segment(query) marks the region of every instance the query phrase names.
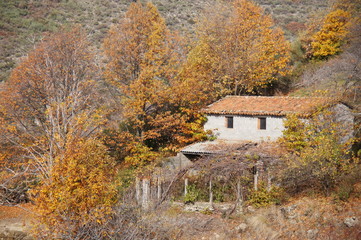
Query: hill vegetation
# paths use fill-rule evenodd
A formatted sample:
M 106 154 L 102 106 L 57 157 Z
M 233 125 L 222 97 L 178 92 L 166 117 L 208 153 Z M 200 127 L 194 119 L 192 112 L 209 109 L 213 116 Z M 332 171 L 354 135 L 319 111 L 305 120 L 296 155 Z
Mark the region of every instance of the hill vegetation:
M 32 234 L 39 239 L 169 239 L 183 233 L 168 230 L 166 225 L 152 223 L 153 216 L 146 211 L 151 209 L 166 214 L 181 210 L 168 206 L 174 201 L 183 201 L 188 204 L 209 199 L 212 209 L 201 209 L 203 215 L 218 213 L 226 219 L 233 217 L 244 220 L 237 210 L 247 208 L 251 215 L 257 208 L 286 204 L 289 199 L 312 193 L 324 197 L 355 211 L 349 200 L 359 203 L 360 165 L 360 123 L 356 121 L 353 136 L 326 109 L 319 109 L 310 116 L 306 124 L 296 116 L 288 116 L 285 125 L 284 137 L 275 143 L 248 143 L 199 159 L 195 164 L 177 171 L 171 171 L 165 166 L 172 165 L 172 158 L 181 148 L 194 142 L 213 139 L 212 133 L 202 130 L 206 117 L 198 110 L 226 95 L 285 95 L 325 97 L 351 106 L 357 117 L 361 108 L 360 84 L 361 68 L 360 1 L 340 0 L 330 2 L 293 0 L 252 2 L 247 0 L 223 1 L 156 1 L 152 2 L 65 0 L 12 0 L 0 2 L 1 71 L 0 106 L 0 200 L 2 204 L 34 203 L 35 223 Z M 246 223 L 256 228 L 258 223 L 266 229 L 257 238 L 304 238 L 308 231 L 296 231 L 296 236 L 289 236 L 277 223 L 277 214 L 284 212 L 286 220 L 294 209 L 276 208 L 266 213 L 273 218 L 269 221 L 252 220 Z M 357 218 L 351 218 L 350 230 L 335 226 L 345 232 L 334 236 L 356 235 Z M 213 201 L 233 203 L 230 209 L 213 208 Z M 268 175 L 258 181 L 259 163 L 265 168 Z M 279 235 L 270 229 L 269 223 L 279 227 Z M 242 236 L 242 228 L 226 236 Z M 320 237 L 328 233 L 320 223 Z M 331 228 L 335 222 L 330 220 L 326 225 Z M 152 206 L 148 198 L 157 199 Z M 311 16 L 314 11 L 320 11 L 317 16 Z M 316 217 L 307 219 L 315 223 Z
M 64 25 L 80 24 L 87 30 L 94 46 L 100 48 L 102 40 L 112 24 L 117 23 L 124 14 L 132 1 L 126 0 L 115 1 L 109 0 L 43 0 L 39 1 L 23 0 L 8 0 L 0 2 L 0 63 L 0 82 L 6 80 L 10 72 L 18 62 L 20 57 L 25 56 L 30 49 L 42 38 L 42 33 L 49 32 L 54 32 Z M 276 19 L 276 24 L 280 26 L 285 30 L 288 37 L 294 37 L 296 33 L 305 29 L 305 25 L 310 16 L 317 12 L 322 12 L 327 6 L 327 2 L 315 0 L 309 1 L 303 0 L 299 1 L 283 0 L 276 1 L 266 0 L 255 1 L 265 9 L 265 12 L 270 14 Z M 217 2 L 213 0 L 179 1 L 157 0 L 153 2 L 166 21 L 166 25 L 173 30 L 178 30 L 184 34 L 190 34 L 194 33 L 195 25 L 201 12 L 208 7 L 213 5 Z

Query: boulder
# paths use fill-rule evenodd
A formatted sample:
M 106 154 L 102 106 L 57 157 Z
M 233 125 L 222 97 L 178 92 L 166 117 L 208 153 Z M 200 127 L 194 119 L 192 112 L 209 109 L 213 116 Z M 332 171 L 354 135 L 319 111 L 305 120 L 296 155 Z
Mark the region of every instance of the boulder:
M 307 231 L 307 236 L 309 240 L 313 240 L 316 239 L 319 231 L 318 229 L 311 229 Z
M 352 227 L 356 226 L 359 222 L 358 218 L 357 218 L 354 216 L 352 217 L 347 218 L 344 220 L 344 224 L 348 227 Z
M 242 223 L 238 225 L 235 229 L 238 233 L 243 233 L 241 232 L 247 231 L 245 230 L 249 227 L 248 226 L 246 223 Z
M 283 215 L 286 219 L 294 219 L 299 216 L 298 215 L 294 210 L 297 208 L 297 205 L 290 205 L 292 206 L 284 207 L 283 207 L 280 209 Z

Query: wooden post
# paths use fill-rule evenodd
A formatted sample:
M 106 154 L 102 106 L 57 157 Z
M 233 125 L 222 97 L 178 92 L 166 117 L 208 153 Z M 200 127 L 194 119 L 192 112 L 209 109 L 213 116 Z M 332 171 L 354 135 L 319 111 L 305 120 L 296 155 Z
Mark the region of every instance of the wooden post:
M 157 199 L 160 200 L 161 199 L 162 191 L 162 187 L 161 189 L 162 185 L 161 183 L 161 179 L 162 178 L 158 177 L 157 188 Z
M 257 165 L 255 165 L 254 168 L 254 190 L 257 191 L 258 189 L 258 172 Z
M 270 192 L 272 184 L 272 183 L 271 180 L 272 182 L 272 177 L 270 172 L 270 168 L 268 168 L 267 171 L 267 191 Z
M 212 184 L 212 179 L 210 179 L 209 184 L 209 203 L 212 208 L 213 205 L 213 199 Z
M 242 202 L 243 198 L 242 200 L 241 184 L 239 179 L 238 178 L 237 185 L 237 198 L 238 202 Z
M 143 179 L 143 189 L 142 194 L 143 192 L 142 197 L 142 207 L 144 210 L 148 210 L 149 209 L 149 205 L 150 189 L 150 180 L 148 179 Z
M 188 178 L 185 178 L 184 183 L 184 196 L 186 196 L 188 192 L 187 187 L 188 189 Z
M 135 181 L 136 187 L 135 185 L 136 189 L 136 198 L 137 204 L 141 204 L 141 189 L 140 180 L 137 176 L 136 178 L 136 183 Z

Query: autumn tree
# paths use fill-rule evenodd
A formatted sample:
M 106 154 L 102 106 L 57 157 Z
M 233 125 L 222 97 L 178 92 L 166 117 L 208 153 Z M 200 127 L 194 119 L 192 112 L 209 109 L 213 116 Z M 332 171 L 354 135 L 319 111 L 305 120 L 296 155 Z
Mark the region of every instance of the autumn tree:
M 351 16 L 349 12 L 341 9 L 333 9 L 325 18 L 320 30 L 313 35 L 311 41 L 312 52 L 312 56 L 316 59 L 325 59 L 329 57 L 339 53 L 341 51 L 341 47 L 345 40 L 345 38 L 348 33 L 348 29 L 350 21 Z
M 183 111 L 177 93 L 177 84 L 176 77 L 180 66 L 185 56 L 185 51 L 180 37 L 168 30 L 163 19 L 156 8 L 152 3 L 143 4 L 138 2 L 131 4 L 123 19 L 116 25 L 111 28 L 104 42 L 104 49 L 109 61 L 105 73 L 106 80 L 117 90 L 117 98 L 122 106 L 124 121 L 122 125 L 123 131 L 129 132 L 132 145 L 130 152 L 137 153 L 162 149 L 174 150 L 184 140 L 183 136 L 191 138 L 194 133 L 201 132 L 201 123 L 195 128 L 190 124 L 193 119 L 186 114 L 187 110 Z M 147 154 L 140 154 L 144 156 L 152 156 Z
M 4 105 L 3 113 L 6 123 L 0 127 L 3 135 L 7 141 L 26 153 L 25 159 L 30 159 L 32 164 L 37 166 L 36 169 L 45 177 L 51 171 L 55 158 L 62 154 L 68 142 L 75 140 L 80 137 L 85 137 L 93 133 L 103 121 L 100 110 L 98 110 L 94 101 L 97 97 L 96 86 L 92 56 L 85 34 L 78 27 L 45 38 L 19 65 L 12 73 L 10 78 L 7 82 L 2 96 Z
M 320 109 L 313 114 L 306 120 L 301 120 L 293 115 L 288 117 L 285 123 L 285 127 L 284 136 L 281 141 L 284 146 L 289 150 L 291 154 L 285 156 L 286 162 L 288 166 L 285 170 L 283 176 L 286 187 L 295 191 L 301 190 L 304 187 L 318 187 L 328 195 L 330 191 L 340 180 L 341 176 L 351 171 L 358 159 L 352 157 L 349 151 L 353 140 L 352 136 L 353 126 L 351 122 L 345 120 L 341 122 L 335 118 L 335 108 L 330 110 Z
M 0 124 L 1 154 L 6 167 L 1 169 L 1 189 L 4 193 L 11 192 L 22 186 L 20 190 L 10 201 L 17 202 L 17 197 L 26 194 L 26 190 L 41 179 L 49 178 L 56 161 L 60 162 L 67 146 L 81 138 L 86 138 L 94 134 L 104 121 L 103 112 L 97 105 L 97 89 L 95 69 L 86 35 L 79 27 L 44 37 L 43 41 L 36 46 L 34 50 L 25 57 L 13 71 L 8 81 L 4 84 L 0 98 L 1 105 L 0 112 Z
M 0 115 L 1 127 L 0 135 L 14 154 L 6 152 L 1 157 L 6 159 L 7 172 L 12 174 L 11 179 L 26 176 L 22 183 L 32 180 L 32 201 L 34 202 L 38 220 L 37 231 L 39 238 L 47 239 L 51 238 L 64 239 L 99 239 L 104 238 L 106 232 L 103 227 L 103 223 L 109 220 L 112 204 L 116 201 L 115 189 L 112 183 L 115 171 L 114 162 L 108 155 L 106 147 L 100 142 L 98 132 L 105 119 L 104 112 L 98 104 L 99 96 L 97 92 L 96 69 L 89 43 L 86 39 L 86 34 L 78 27 L 52 35 L 46 36 L 42 42 L 26 57 L 12 73 L 2 92 L 1 101 L 2 105 Z
M 205 87 L 206 91 L 211 93 L 218 90 L 219 95 L 230 94 L 238 95 L 248 93 L 256 93 L 277 81 L 280 76 L 284 76 L 287 72 L 287 64 L 289 60 L 289 47 L 287 42 L 284 38 L 283 33 L 279 28 L 275 28 L 271 17 L 264 14 L 262 9 L 250 1 L 242 0 L 237 0 L 232 5 L 230 9 L 224 6 L 218 7 L 214 7 L 201 18 L 197 30 L 199 41 L 189 55 L 184 77 L 189 79 L 196 86 L 200 84 Z
M 55 157 L 54 166 L 48 179 L 44 179 L 38 187 L 31 191 L 37 196 L 35 200 L 35 208 L 37 224 L 35 233 L 39 238 L 46 239 L 102 239 L 111 237 L 111 231 L 106 227 L 111 218 L 113 211 L 112 207 L 116 201 L 116 190 L 114 182 L 115 170 L 114 165 L 115 161 L 108 156 L 107 149 L 100 140 L 91 139 L 81 139 L 66 146 L 66 150 L 63 155 Z

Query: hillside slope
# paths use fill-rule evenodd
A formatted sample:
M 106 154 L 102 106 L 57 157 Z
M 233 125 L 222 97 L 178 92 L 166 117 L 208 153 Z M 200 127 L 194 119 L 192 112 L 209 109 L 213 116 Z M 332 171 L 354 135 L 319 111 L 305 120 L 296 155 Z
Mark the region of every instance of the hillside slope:
M 111 24 L 117 22 L 122 16 L 132 1 L 126 0 L 45 0 L 38 1 L 25 0 L 8 0 L 4 1 L 0 1 L 0 82 L 5 80 L 16 64 L 19 58 L 25 55 L 41 37 L 44 32 L 52 32 L 57 30 L 61 26 L 72 24 L 79 24 L 88 30 L 90 36 L 94 44 L 99 48 L 103 38 L 107 32 Z M 309 16 L 316 12 L 320 12 L 327 7 L 327 1 L 309 0 L 300 0 L 296 1 L 292 0 L 256 0 L 263 8 L 275 18 L 277 24 L 285 29 L 287 35 L 290 37 L 303 28 Z M 212 6 L 217 0 L 186 0 L 182 1 L 170 0 L 154 0 L 153 2 L 165 18 L 168 26 L 179 31 L 184 34 L 194 33 L 194 29 L 197 18 L 204 8 Z

